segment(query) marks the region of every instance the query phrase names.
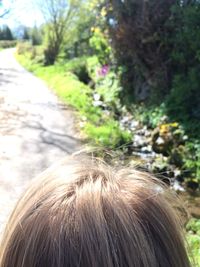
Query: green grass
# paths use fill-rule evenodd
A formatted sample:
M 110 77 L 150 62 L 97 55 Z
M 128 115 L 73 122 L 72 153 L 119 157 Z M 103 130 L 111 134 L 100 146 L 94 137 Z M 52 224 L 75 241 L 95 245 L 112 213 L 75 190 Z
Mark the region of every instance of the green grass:
M 24 55 L 16 55 L 17 60 L 27 69 L 32 72 L 37 76 L 47 82 L 48 86 L 54 90 L 55 92 L 64 102 L 73 107 L 78 111 L 78 117 L 83 121 L 83 125 L 82 129 L 84 134 L 93 145 L 102 147 L 107 148 L 115 148 L 127 143 L 131 142 L 131 135 L 127 132 L 123 131 L 120 127 L 117 121 L 105 114 L 100 108 L 93 105 L 92 89 L 88 86 L 81 82 L 79 80 L 76 75 L 68 71 L 67 65 L 59 65 L 49 66 L 45 67 L 34 63 L 30 58 L 29 54 L 27 53 Z
M 98 145 L 101 146 L 102 144 L 106 147 L 119 147 L 125 145 L 130 142 L 130 136 L 128 132 L 122 131 L 119 127 L 118 123 L 112 119 L 107 120 L 104 124 L 97 126 L 89 122 L 85 124 L 85 131 L 88 136 L 91 136 L 93 141 L 94 145 Z
M 196 267 L 200 267 L 200 219 L 198 219 L 192 218 L 188 223 L 186 226 L 187 234 L 187 239 L 189 246 L 189 254 L 191 258 L 194 262 L 194 266 Z

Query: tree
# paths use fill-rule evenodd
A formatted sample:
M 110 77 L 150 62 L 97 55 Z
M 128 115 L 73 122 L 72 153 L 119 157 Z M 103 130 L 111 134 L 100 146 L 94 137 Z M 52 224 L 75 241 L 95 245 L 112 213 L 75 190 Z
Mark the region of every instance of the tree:
M 2 18 L 9 13 L 9 9 L 4 9 L 3 6 L 2 0 L 0 2 L 0 18 Z
M 47 47 L 45 53 L 46 64 L 54 64 L 57 57 L 60 52 L 64 42 L 64 37 L 67 32 L 73 25 L 77 20 L 82 4 L 85 0 L 45 0 L 47 1 L 42 1 L 40 7 L 46 21 L 45 29 L 46 33 L 47 41 Z
M 149 100 L 153 95 L 157 95 L 156 99 L 160 99 L 157 94 L 160 93 L 160 96 L 164 96 L 169 90 L 171 80 L 170 75 L 169 58 L 171 47 L 164 42 L 178 25 L 174 25 L 172 29 L 168 24 L 172 15 L 172 7 L 179 2 L 179 6 L 187 1 L 167 0 L 133 0 L 129 1 L 111 0 L 107 2 L 107 19 L 110 31 L 112 42 L 119 65 L 122 66 L 122 73 L 121 78 L 123 87 L 125 88 L 124 95 L 134 96 L 132 97 L 136 100 L 141 101 Z
M 11 31 L 9 27 L 6 25 L 4 30 L 5 32 L 5 40 L 13 40 L 13 36 Z
M 73 57 L 79 57 L 79 56 L 91 54 L 90 38 L 91 38 L 93 34 L 91 30 L 93 27 L 95 23 L 96 19 L 95 13 L 90 11 L 92 10 L 89 7 L 89 1 L 84 0 L 86 1 L 85 2 L 81 7 L 79 10 L 79 14 L 76 21 L 73 24 L 67 31 L 67 34 L 65 34 L 64 43 L 64 47 L 65 55 L 70 58 Z
M 30 40 L 30 37 L 29 30 L 25 25 L 23 29 L 22 39 L 25 40 Z
M 31 37 L 32 45 L 38 45 L 42 44 L 42 38 L 41 29 L 38 29 L 37 26 L 33 26 L 35 27 L 31 30 L 31 35 L 30 33 Z
M 13 40 L 13 36 L 11 31 L 9 27 L 6 25 L 5 25 L 1 28 L 0 29 L 0 40 Z

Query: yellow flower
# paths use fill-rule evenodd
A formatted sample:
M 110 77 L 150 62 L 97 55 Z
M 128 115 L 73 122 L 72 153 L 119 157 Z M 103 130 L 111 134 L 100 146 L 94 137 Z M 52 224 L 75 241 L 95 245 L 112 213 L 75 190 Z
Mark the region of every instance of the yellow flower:
M 95 33 L 97 34 L 101 32 L 99 27 L 95 27 L 94 30 Z
M 105 17 L 107 14 L 106 8 L 104 7 L 102 8 L 100 13 L 102 17 Z
M 178 122 L 173 122 L 175 123 L 171 123 L 170 126 L 175 128 L 178 127 L 179 123 L 178 125 Z
M 170 128 L 176 128 L 180 125 L 176 122 L 172 122 L 174 123 L 163 124 L 159 126 L 160 130 L 160 133 L 161 135 L 166 133 L 170 131 Z
M 160 134 L 164 134 L 168 132 L 169 130 L 169 124 L 163 124 L 161 125 L 160 126 Z

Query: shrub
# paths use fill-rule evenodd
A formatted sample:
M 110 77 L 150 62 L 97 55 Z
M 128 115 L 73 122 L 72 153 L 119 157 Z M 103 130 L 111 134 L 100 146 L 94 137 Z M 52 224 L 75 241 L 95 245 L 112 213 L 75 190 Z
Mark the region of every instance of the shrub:
M 200 63 L 200 47 L 199 49 L 200 35 L 199 21 L 200 19 L 200 1 L 189 1 L 188 4 L 182 5 L 183 6 L 177 5 L 173 7 L 171 20 L 168 22 L 172 29 L 173 25 L 178 25 L 178 27 L 174 27 L 173 34 L 166 41 L 168 46 L 172 47 L 170 55 L 171 63 L 172 89 L 167 99 L 166 104 L 167 110 L 170 117 L 183 123 L 186 130 L 193 136 L 198 138 L 200 131 L 200 95 L 199 91 L 200 81 L 199 75 L 200 69 L 199 65 Z
M 33 46 L 29 43 L 31 42 L 19 42 L 17 45 L 17 54 L 22 55 L 28 52 L 31 53 L 33 50 Z
M 108 64 L 110 60 L 111 50 L 111 48 L 106 37 L 103 33 L 100 28 L 96 27 L 98 28 L 92 28 L 93 32 L 93 34 L 91 38 L 90 39 L 90 46 L 93 50 L 93 52 L 97 57 L 100 63 L 104 65 L 104 64 Z
M 191 173 L 191 179 L 193 179 L 199 182 L 200 182 L 200 142 L 195 140 L 191 141 L 186 143 L 186 150 L 187 152 L 184 159 L 184 165 L 185 169 L 190 171 Z
M 80 81 L 86 84 L 88 84 L 90 80 L 89 74 L 87 68 L 86 58 L 82 57 L 83 58 L 75 58 L 69 61 L 65 66 L 66 71 L 68 71 L 74 74 L 78 77 Z
M 11 48 L 16 46 L 17 45 L 17 41 L 15 40 L 9 40 L 11 41 L 7 40 L 0 40 L 0 48 L 4 48 L 3 49 L 7 48 Z
M 31 57 L 31 61 L 32 59 L 34 63 L 44 65 L 45 63 L 44 51 L 44 47 L 42 46 L 33 46 L 30 57 Z
M 175 76 L 172 89 L 170 94 L 167 99 L 166 104 L 166 109 L 170 117 L 181 122 L 184 126 L 187 131 L 194 136 L 196 135 L 198 138 L 198 134 L 200 131 L 200 92 L 199 94 L 200 79 L 199 74 L 200 68 L 194 67 L 189 70 L 187 74 L 177 75 Z
M 136 104 L 131 106 L 132 112 L 136 118 L 144 124 L 151 128 L 156 128 L 159 124 L 168 122 L 168 119 L 166 115 L 165 104 L 166 103 L 163 103 L 159 106 L 155 106 L 155 105 L 147 107 L 146 106 L 141 104 L 141 105 Z
M 120 93 L 122 89 L 119 84 L 119 80 L 118 73 L 115 73 L 111 66 L 109 65 L 101 65 L 99 61 L 97 56 L 92 56 L 94 57 L 89 57 L 87 60 L 87 66 L 88 72 L 94 84 L 95 93 L 98 93 L 101 99 L 107 107 L 109 109 L 117 110 L 120 106 L 120 102 L 119 93 Z
M 97 74 L 98 70 L 99 68 L 100 70 L 101 64 L 100 65 L 99 61 L 97 56 L 93 56 L 88 58 L 87 59 L 87 69 L 90 77 L 94 83 L 97 83 L 98 82 L 98 78 L 99 78 Z
M 20 42 L 22 43 L 18 43 L 17 48 L 17 54 L 20 55 L 24 55 L 31 60 L 28 61 L 31 62 L 35 64 L 39 64 L 44 65 L 45 63 L 44 51 L 44 47 L 42 46 L 34 46 L 29 42 Z
M 34 27 L 31 31 L 30 38 L 33 46 L 37 45 L 41 45 L 42 43 L 42 33 L 41 29 L 38 29 L 35 25 Z

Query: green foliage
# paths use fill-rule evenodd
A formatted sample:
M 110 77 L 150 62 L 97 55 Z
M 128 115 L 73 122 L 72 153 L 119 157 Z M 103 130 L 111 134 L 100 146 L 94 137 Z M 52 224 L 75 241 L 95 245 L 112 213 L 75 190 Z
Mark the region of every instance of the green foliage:
M 185 165 L 184 163 L 185 169 L 190 170 L 191 174 L 191 178 L 199 182 L 200 182 L 200 142 L 196 140 L 191 141 L 186 143 L 186 148 L 187 152 L 184 159 Z
M 87 67 L 89 75 L 91 79 L 94 83 L 94 88 L 96 93 L 98 93 L 103 101 L 110 109 L 114 108 L 115 109 L 120 106 L 119 92 L 120 93 L 122 88 L 120 87 L 119 82 L 118 74 L 117 74 L 111 69 L 109 65 L 101 65 L 97 56 L 95 56 L 87 58 Z
M 118 102 L 119 98 L 119 92 L 121 88 L 119 86 L 117 78 L 116 80 L 116 75 L 115 73 L 110 71 L 107 75 L 99 80 L 96 91 L 102 96 L 104 102 L 110 105 L 114 105 Z
M 72 59 L 70 58 L 77 57 L 81 57 L 84 55 L 90 55 L 92 52 L 89 43 L 89 41 L 92 35 L 91 29 L 95 22 L 96 18 L 94 13 L 89 10 L 88 5 L 89 1 L 85 1 L 83 5 L 81 7 L 79 11 L 79 14 L 77 18 L 75 23 L 68 29 L 67 33 L 64 37 L 64 50 L 65 58 Z
M 34 46 L 43 44 L 42 43 L 42 34 L 41 29 L 39 29 L 35 26 L 31 31 L 30 35 L 32 44 Z
M 189 254 L 192 261 L 194 261 L 195 265 L 196 266 L 200 266 L 200 219 L 198 219 L 192 218 L 188 223 L 186 226 L 187 234 L 187 239 L 189 246 Z
M 93 83 L 97 83 L 99 78 L 97 74 L 98 70 L 99 69 L 101 68 L 101 64 L 100 64 L 97 56 L 96 55 L 88 58 L 87 59 L 87 68 L 90 78 L 95 82 Z
M 198 219 L 193 218 L 187 223 L 186 228 L 186 230 L 192 232 L 193 234 L 197 234 L 200 235 L 200 220 Z M 200 250 L 200 245 L 199 248 Z
M 19 55 L 23 55 L 28 52 L 31 52 L 33 48 L 31 44 L 28 42 L 18 42 L 17 47 L 17 54 Z
M 168 40 L 168 46 L 173 44 L 173 48 L 171 52 L 171 57 L 173 61 L 176 65 L 176 71 L 180 73 L 185 73 L 192 67 L 198 64 L 200 57 L 199 58 L 200 52 L 199 42 L 200 40 L 200 30 L 199 26 L 200 14 L 200 5 L 199 1 L 192 1 L 192 3 L 189 3 L 180 7 L 180 5 L 175 5 L 172 10 L 172 16 L 169 22 L 170 27 L 179 26 L 174 28 L 173 35 Z
M 183 123 L 185 128 L 188 132 L 188 133 L 194 137 L 198 137 L 200 130 L 200 95 L 199 90 L 200 80 L 199 76 L 200 66 L 199 68 L 200 60 L 200 50 L 199 46 L 200 38 L 200 30 L 199 26 L 200 14 L 200 5 L 199 1 L 196 1 L 192 4 L 183 5 L 182 7 L 178 6 L 174 6 L 172 19 L 169 21 L 169 25 L 174 28 L 173 33 L 166 43 L 172 47 L 170 56 L 172 63 L 173 78 L 172 89 L 167 99 L 167 109 L 169 116 Z M 178 27 L 174 27 L 174 25 L 178 25 Z
M 131 139 L 131 134 L 122 130 L 117 122 L 111 119 L 107 119 L 102 125 L 98 126 L 94 124 L 88 123 L 86 123 L 85 127 L 85 131 L 89 138 L 91 138 L 92 142 L 94 145 L 108 148 L 116 148 L 124 145 L 125 146 L 130 143 Z
M 155 128 L 164 121 L 168 120 L 166 116 L 165 103 L 163 103 L 159 106 L 156 106 L 146 107 L 146 105 L 138 105 L 136 104 L 131 106 L 132 112 L 134 115 L 135 113 L 135 117 L 144 124 L 151 128 Z
M 19 42 L 17 45 L 17 53 L 18 55 L 22 55 L 26 56 L 24 57 L 27 61 L 28 62 L 33 61 L 34 64 L 40 64 L 44 65 L 45 60 L 44 55 L 44 47 L 42 46 L 34 46 L 29 42 Z
M 123 89 L 121 95 L 122 99 L 130 99 L 129 103 L 135 101 L 145 103 L 147 110 L 152 108 L 149 106 L 153 104 L 157 107 L 158 112 L 150 112 L 147 119 L 154 125 L 158 123 L 159 115 L 160 103 L 165 103 L 165 110 L 171 121 L 177 121 L 183 124 L 185 129 L 190 134 L 197 137 L 200 132 L 200 93 L 199 89 L 200 81 L 199 74 L 200 70 L 199 66 L 200 56 L 200 29 L 199 25 L 200 17 L 200 1 L 181 1 L 162 1 L 157 7 L 157 1 L 149 1 L 145 2 L 137 0 L 116 2 L 111 1 L 111 4 L 106 4 L 107 18 L 110 34 L 118 65 L 121 69 L 121 82 Z M 153 8 L 156 4 L 156 9 Z M 154 117 L 153 113 L 156 113 Z
M 199 88 L 200 82 L 199 71 L 200 69 L 199 66 L 189 69 L 187 74 L 176 75 L 174 79 L 173 86 L 170 94 L 167 99 L 166 104 L 166 109 L 169 116 L 174 119 L 179 121 L 184 124 L 186 130 L 192 135 L 198 137 L 200 130 L 200 97 Z
M 123 87 L 123 92 L 122 97 L 126 99 L 127 95 L 136 101 L 144 101 L 148 103 L 149 101 L 162 102 L 169 90 L 170 76 L 171 71 L 169 61 L 169 55 L 171 51 L 164 41 L 168 34 L 173 31 L 173 28 L 169 30 L 167 22 L 171 17 L 171 11 L 172 5 L 176 3 L 176 0 L 168 1 L 162 1 L 158 4 L 157 0 L 146 1 L 136 0 L 130 1 L 114 1 L 106 2 L 107 23 L 118 66 L 124 68 L 121 77 L 121 83 Z M 174 25 L 174 27 L 178 27 L 178 25 Z M 158 99 L 158 93 L 160 97 Z
M 41 0 L 40 7 L 44 14 L 45 20 L 46 18 L 46 23 L 44 28 L 46 40 L 46 48 L 44 52 L 45 57 L 46 65 L 50 65 L 54 64 L 56 60 L 64 45 L 65 35 L 67 36 L 68 32 L 70 33 L 71 29 L 74 28 L 74 25 L 77 25 L 77 21 L 80 15 L 80 11 L 85 1 L 75 0 L 68 1 L 58 0 L 46 0 L 45 2 Z
M 198 87 L 198 83 L 197 83 L 193 72 L 189 72 L 189 77 L 184 77 L 184 75 L 175 76 L 173 88 L 167 102 L 168 110 L 170 114 L 175 116 L 179 116 L 178 120 L 179 119 L 180 119 L 188 121 L 193 114 L 189 112 L 192 103 L 193 108 L 196 100 L 193 96 L 193 90 L 189 90 L 188 88 L 195 87 L 195 91 L 197 91 Z
M 0 48 L 4 48 L 3 49 L 7 48 L 11 48 L 16 46 L 17 45 L 17 41 L 16 40 L 10 41 L 5 41 L 7 40 L 3 41 L 4 40 L 0 41 Z
M 33 62 L 37 64 L 45 65 L 44 49 L 44 47 L 42 46 L 33 46 L 32 48 L 30 57 Z
M 7 25 L 2 25 L 4 26 L 0 27 L 0 40 L 7 40 L 12 41 L 14 39 L 12 33 L 10 29 Z
M 66 71 L 72 72 L 74 74 L 78 77 L 80 81 L 86 84 L 88 84 L 90 80 L 89 74 L 87 68 L 87 61 L 85 57 L 81 57 L 83 58 L 75 58 L 67 62 L 66 66 L 65 64 Z
M 111 48 L 109 44 L 107 39 L 103 33 L 102 33 L 100 28 L 93 28 L 93 34 L 91 38 L 90 39 L 90 45 L 93 50 L 93 54 L 94 52 L 96 56 L 97 56 L 100 63 L 103 64 L 108 64 L 110 59 L 111 52 Z
M 29 29 L 28 28 L 24 26 L 22 36 L 22 40 L 29 41 L 27 40 L 31 40 L 30 39 Z

